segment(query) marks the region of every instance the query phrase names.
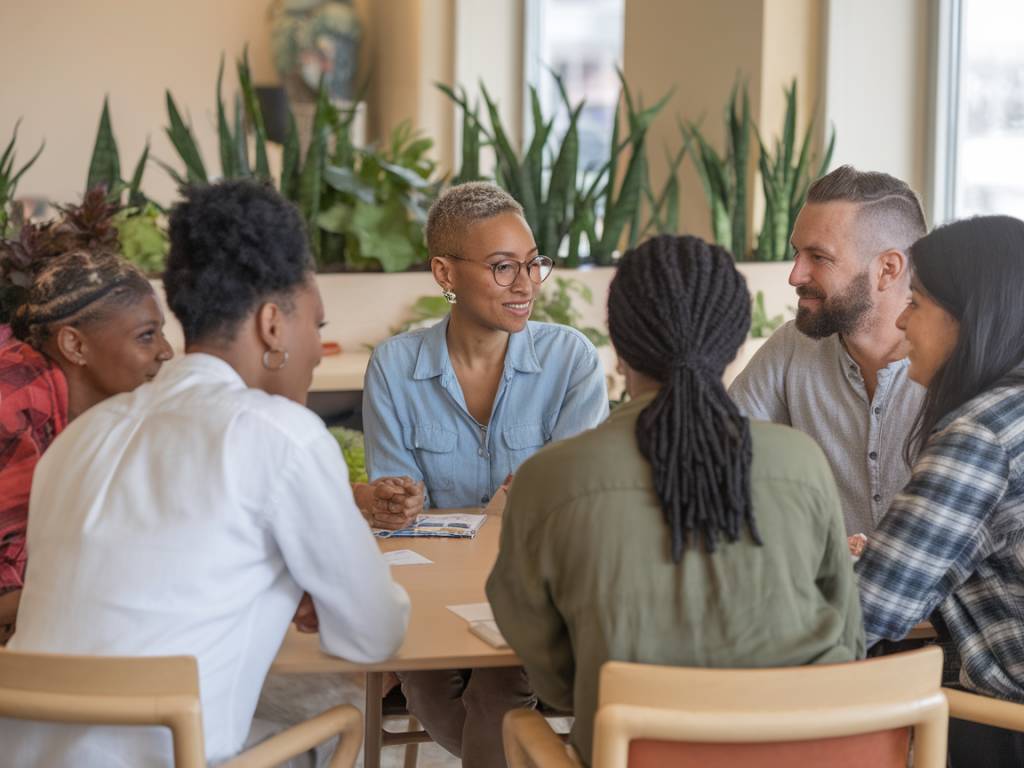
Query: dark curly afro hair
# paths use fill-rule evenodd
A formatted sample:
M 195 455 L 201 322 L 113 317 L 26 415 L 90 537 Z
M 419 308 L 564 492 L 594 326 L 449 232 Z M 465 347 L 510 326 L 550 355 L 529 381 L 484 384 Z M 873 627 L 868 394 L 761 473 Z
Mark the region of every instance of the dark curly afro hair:
M 231 180 L 215 184 L 189 187 L 183 190 L 183 199 L 174 206 L 169 217 L 170 250 L 163 279 L 169 306 L 182 325 L 186 344 L 208 340 L 228 341 L 233 339 L 242 320 L 266 300 L 288 301 L 289 295 L 305 282 L 313 267 L 305 226 L 298 210 L 267 185 L 247 180 Z

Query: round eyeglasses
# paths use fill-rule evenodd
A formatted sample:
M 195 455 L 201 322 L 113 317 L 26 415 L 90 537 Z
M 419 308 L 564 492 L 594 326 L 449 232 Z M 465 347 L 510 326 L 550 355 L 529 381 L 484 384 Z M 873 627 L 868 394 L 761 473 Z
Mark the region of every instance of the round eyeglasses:
M 527 267 L 527 273 L 532 282 L 540 284 L 549 276 L 553 268 L 553 261 L 548 257 L 539 255 L 525 262 L 512 259 L 506 259 L 493 264 L 488 264 L 452 254 L 446 254 L 447 257 L 479 265 L 491 269 L 495 283 L 502 287 L 507 287 L 513 285 L 517 279 L 523 266 Z

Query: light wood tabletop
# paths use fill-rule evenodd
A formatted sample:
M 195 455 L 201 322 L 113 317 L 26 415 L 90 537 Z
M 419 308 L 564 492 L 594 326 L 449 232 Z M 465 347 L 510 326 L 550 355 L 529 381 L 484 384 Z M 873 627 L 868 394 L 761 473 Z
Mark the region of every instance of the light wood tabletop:
M 291 627 L 271 668 L 271 673 L 290 674 L 330 672 L 391 671 L 513 666 L 520 662 L 511 650 L 494 648 L 472 634 L 466 621 L 447 609 L 449 605 L 486 602 L 484 586 L 497 555 L 501 524 L 501 517 L 490 515 L 474 539 L 390 538 L 380 540 L 381 550 L 385 552 L 403 549 L 411 550 L 431 560 L 432 564 L 392 566 L 392 576 L 408 592 L 412 607 L 405 641 L 395 657 L 376 664 L 358 664 L 325 654 L 320 648 L 318 634 L 301 634 Z
M 314 370 L 310 391 L 316 392 L 335 391 L 353 391 L 362 390 L 366 370 L 368 366 L 370 355 L 369 351 L 359 350 L 357 351 L 346 351 L 339 354 L 325 355 L 318 366 Z

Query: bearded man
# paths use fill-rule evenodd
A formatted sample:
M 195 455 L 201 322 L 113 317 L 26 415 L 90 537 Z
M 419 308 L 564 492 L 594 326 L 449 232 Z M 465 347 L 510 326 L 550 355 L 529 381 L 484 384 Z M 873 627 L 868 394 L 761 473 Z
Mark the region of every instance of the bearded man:
M 871 534 L 910 475 L 902 451 L 924 395 L 924 389 L 907 378 L 907 342 L 895 323 L 909 298 L 909 247 L 927 231 L 919 198 L 907 184 L 885 173 L 860 171 L 844 165 L 814 182 L 795 223 L 791 239 L 794 263 L 789 279 L 799 297 L 797 317 L 774 333 L 730 387 L 730 395 L 750 418 L 786 424 L 811 435 L 825 451 L 838 485 L 848 534 Z

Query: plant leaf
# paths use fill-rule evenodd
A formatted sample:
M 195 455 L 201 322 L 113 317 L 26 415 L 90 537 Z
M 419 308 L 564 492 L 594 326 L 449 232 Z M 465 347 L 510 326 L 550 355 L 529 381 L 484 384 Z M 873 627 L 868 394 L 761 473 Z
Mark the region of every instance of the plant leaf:
M 165 129 L 169 138 L 185 165 L 188 183 L 208 183 L 208 177 L 198 147 L 191 130 L 182 119 L 176 104 L 169 89 L 166 93 L 166 101 L 170 125 Z
M 224 66 L 224 56 L 222 52 L 219 64 L 216 87 L 217 117 L 219 148 L 222 176 L 226 178 L 234 178 L 238 172 L 235 150 L 235 143 L 227 120 L 222 97 L 222 85 Z
M 86 192 L 101 185 L 110 195 L 121 180 L 119 158 L 119 151 L 112 130 L 109 109 L 108 97 L 105 98 L 87 176 Z

